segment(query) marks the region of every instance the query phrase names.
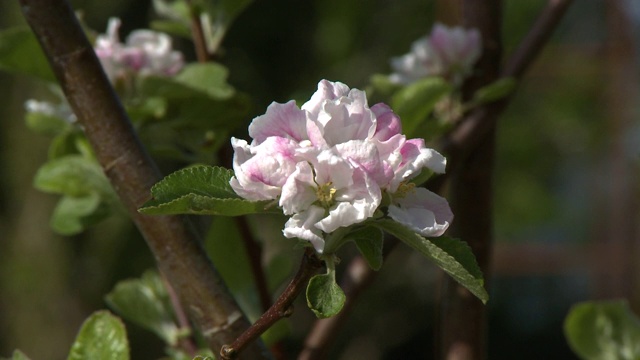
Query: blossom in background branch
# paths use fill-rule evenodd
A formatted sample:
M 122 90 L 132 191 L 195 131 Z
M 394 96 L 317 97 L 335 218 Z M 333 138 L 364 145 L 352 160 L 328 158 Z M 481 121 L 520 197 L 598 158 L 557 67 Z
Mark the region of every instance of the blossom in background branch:
M 183 55 L 179 52 L 172 49 L 171 38 L 165 34 L 149 30 L 135 30 L 127 38 L 125 43 L 121 43 L 118 33 L 121 22 L 118 18 L 110 18 L 106 34 L 102 34 L 97 37 L 94 49 L 107 75 L 112 82 L 131 75 L 139 75 L 143 76 L 152 75 L 169 76 L 174 75 L 181 70 L 184 64 Z
M 284 104 L 272 103 L 264 114 L 255 118 L 249 127 L 249 134 L 253 140 L 250 144 L 243 140 L 233 138 L 235 175 L 229 183 L 240 196 L 249 200 L 277 200 L 285 215 L 291 216 L 283 231 L 285 237 L 308 240 L 320 254 L 324 251 L 326 236 L 339 229 L 362 223 L 373 218 L 377 210 L 388 210 L 389 217 L 426 236 L 439 236 L 447 229 L 453 217 L 446 200 L 425 189 L 418 189 L 410 181 L 426 169 L 437 174 L 445 171 L 446 159 L 434 150 L 426 148 L 422 139 L 407 139 L 401 132 L 401 120 L 387 105 L 382 103 L 369 107 L 365 93 L 341 83 L 322 80 L 310 100 L 298 108 L 293 100 Z M 390 200 L 383 204 L 384 197 Z
M 448 27 L 437 22 L 433 28 L 431 34 L 415 41 L 412 45 L 411 52 L 400 57 L 392 58 L 391 63 L 394 72 L 390 77 L 390 81 L 401 84 L 408 84 L 428 76 L 441 76 L 447 78 L 457 85 L 461 84 L 465 77 L 469 75 L 482 50 L 481 36 L 477 29 L 466 30 L 460 27 Z
M 64 120 L 71 124 L 77 121 L 76 117 L 69 105 L 67 101 L 63 101 L 58 104 L 53 104 L 45 101 L 41 101 L 30 99 L 25 102 L 24 106 L 27 113 L 36 113 Z

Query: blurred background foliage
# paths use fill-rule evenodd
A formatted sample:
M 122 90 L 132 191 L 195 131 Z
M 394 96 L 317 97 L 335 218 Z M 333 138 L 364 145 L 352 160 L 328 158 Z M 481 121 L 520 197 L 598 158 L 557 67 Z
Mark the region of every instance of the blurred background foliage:
M 640 8 L 633 0 L 627 1 L 628 10 L 618 19 L 603 0 L 576 0 L 550 42 L 523 80 L 511 104 L 499 123 L 495 179 L 495 234 L 494 269 L 491 280 L 489 359 L 574 359 L 562 334 L 562 322 L 572 303 L 593 298 L 627 297 L 633 310 L 640 310 L 637 257 L 638 225 L 638 166 L 640 146 L 638 71 Z M 105 305 L 103 298 L 119 280 L 139 276 L 154 263 L 141 237 L 125 218 L 113 217 L 79 235 L 64 237 L 53 234 L 48 224 L 57 197 L 34 190 L 31 182 L 38 167 L 46 161 L 49 138 L 29 131 L 23 122 L 25 100 L 48 98 L 41 84 L 31 78 L 0 73 L 0 350 L 5 357 L 18 347 L 34 359 L 64 359 L 84 317 Z M 429 32 L 435 18 L 447 20 L 449 1 L 304 1 L 255 1 L 239 16 L 223 42 L 219 61 L 230 69 L 229 83 L 250 96 L 255 104 L 235 135 L 246 139 L 246 125 L 272 101 L 308 98 L 322 77 L 364 89 L 373 73 L 390 73 L 388 58 L 406 53 L 412 41 Z M 364 292 L 329 357 L 337 359 L 380 359 L 423 358 L 432 348 L 439 272 L 420 255 L 400 246 L 390 255 L 373 285 Z M 150 1 L 109 1 L 79 0 L 71 2 L 92 29 L 103 32 L 110 16 L 122 18 L 121 35 L 146 26 L 154 17 Z M 258 238 L 266 244 L 263 262 L 273 265 L 268 284 L 275 292 L 300 258 L 291 241 L 278 237 L 281 223 L 265 228 L 263 218 L 253 217 L 249 223 L 261 226 Z M 504 1 L 504 56 L 509 57 L 546 1 Z M 127 323 L 134 359 L 154 359 L 162 356 L 162 343 L 153 335 Z M 300 306 L 290 321 L 287 349 L 295 355 L 313 319 L 311 312 Z M 24 24 L 16 0 L 0 2 L 0 29 Z M 228 221 L 215 219 L 212 225 L 229 235 L 229 241 L 238 238 Z M 177 39 L 177 45 L 192 61 L 195 55 L 188 41 Z M 245 292 L 244 304 L 257 300 Z M 207 247 L 222 239 L 209 236 Z M 628 24 L 621 34 L 615 26 Z

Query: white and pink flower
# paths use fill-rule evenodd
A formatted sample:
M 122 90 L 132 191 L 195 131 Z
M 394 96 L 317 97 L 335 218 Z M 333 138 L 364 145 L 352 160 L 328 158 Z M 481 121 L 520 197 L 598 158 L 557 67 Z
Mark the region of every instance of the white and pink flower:
M 437 22 L 433 28 L 431 34 L 415 41 L 412 45 L 411 52 L 400 57 L 392 58 L 391 63 L 394 72 L 390 77 L 392 82 L 406 85 L 427 76 L 441 76 L 447 78 L 458 85 L 470 74 L 474 64 L 480 56 L 482 49 L 481 37 L 479 31 L 475 29 L 467 30 L 460 27 L 448 27 Z
M 322 80 L 310 100 L 299 109 L 292 100 L 284 104 L 272 103 L 264 114 L 255 118 L 249 127 L 249 134 L 252 138 L 251 145 L 246 141 L 233 138 L 235 175 L 229 183 L 240 196 L 249 200 L 277 200 L 285 215 L 291 216 L 283 231 L 285 237 L 308 240 L 320 254 L 324 251 L 326 235 L 339 229 L 361 223 L 372 218 L 381 205 L 383 193 L 387 193 L 391 201 L 388 207 L 388 215 L 393 219 L 426 236 L 439 236 L 446 230 L 452 219 L 451 212 L 445 199 L 425 189 L 414 189 L 410 181 L 425 169 L 438 173 L 444 173 L 446 161 L 439 153 L 426 147 L 421 139 L 407 139 L 401 132 L 400 118 L 386 104 L 377 104 L 370 108 L 364 92 L 348 88 L 345 84 Z

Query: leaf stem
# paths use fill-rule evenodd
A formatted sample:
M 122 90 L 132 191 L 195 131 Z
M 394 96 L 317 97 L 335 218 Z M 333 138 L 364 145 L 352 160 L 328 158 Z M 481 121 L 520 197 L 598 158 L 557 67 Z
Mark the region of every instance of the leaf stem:
M 191 0 L 186 0 L 186 2 L 189 7 L 191 18 L 191 29 L 197 60 L 201 63 L 205 63 L 212 60 L 212 55 L 209 53 L 208 48 L 206 43 L 206 39 L 200 16 L 200 12 Z
M 165 274 L 160 273 L 162 281 L 163 282 L 168 295 L 180 330 L 187 330 L 189 335 L 179 338 L 177 346 L 179 347 L 187 354 L 191 357 L 197 356 L 197 347 L 193 338 L 192 328 L 190 324 L 179 299 L 175 291 L 164 275 Z
M 323 263 L 318 257 L 313 249 L 307 249 L 304 254 L 299 268 L 296 274 L 287 287 L 274 304 L 248 329 L 242 334 L 230 345 L 224 345 L 220 352 L 221 358 L 227 360 L 235 359 L 244 348 L 251 342 L 257 338 L 280 319 L 290 316 L 293 312 L 293 302 L 298 295 L 305 289 L 310 278 L 322 267 Z

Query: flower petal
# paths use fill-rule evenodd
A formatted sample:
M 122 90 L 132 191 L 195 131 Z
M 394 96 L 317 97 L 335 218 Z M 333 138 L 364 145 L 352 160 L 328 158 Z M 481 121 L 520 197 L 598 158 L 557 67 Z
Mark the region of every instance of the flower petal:
M 446 231 L 453 219 L 453 214 L 446 199 L 424 188 L 416 188 L 413 192 L 403 197 L 393 199 L 393 204 L 388 207 L 388 214 L 391 218 L 400 223 L 405 225 L 423 236 L 432 237 L 440 236 Z
M 288 238 L 297 238 L 310 241 L 317 252 L 321 254 L 323 251 L 325 242 L 324 241 L 322 231 L 313 225 L 324 216 L 325 211 L 323 208 L 316 206 L 312 206 L 305 211 L 294 215 L 286 222 L 283 232 L 284 236 Z

